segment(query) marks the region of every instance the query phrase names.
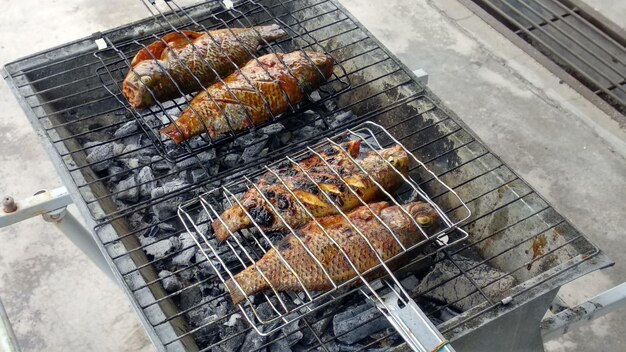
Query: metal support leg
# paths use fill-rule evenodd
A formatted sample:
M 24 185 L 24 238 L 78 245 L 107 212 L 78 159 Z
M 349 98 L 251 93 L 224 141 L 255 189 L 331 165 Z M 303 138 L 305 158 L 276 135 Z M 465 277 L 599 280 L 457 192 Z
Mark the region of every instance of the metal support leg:
M 2 302 L 0 299 L 0 351 L 7 352 L 21 352 L 19 347 L 10 322 Z
M 82 251 L 83 251 L 93 263 L 117 285 L 117 281 L 112 272 L 103 255 L 97 245 L 90 231 L 83 226 L 66 208 L 72 201 L 65 187 L 49 190 L 44 190 L 37 192 L 34 196 L 18 202 L 14 201 L 10 196 L 3 199 L 3 209 L 0 213 L 0 228 L 40 215 L 48 222 L 54 223 L 60 231 Z

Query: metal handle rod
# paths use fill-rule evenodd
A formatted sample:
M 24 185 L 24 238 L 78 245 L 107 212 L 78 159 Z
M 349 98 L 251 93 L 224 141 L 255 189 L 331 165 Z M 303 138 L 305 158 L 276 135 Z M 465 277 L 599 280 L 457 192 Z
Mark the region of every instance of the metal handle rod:
M 7 352 L 21 352 L 16 338 L 1 299 L 0 300 L 0 351 Z
M 578 326 L 605 315 L 617 309 L 626 304 L 626 282 L 623 283 L 608 290 L 574 307 L 566 309 L 550 317 L 544 319 L 541 323 L 541 332 L 544 340 L 550 339 L 565 334 L 572 328 Z

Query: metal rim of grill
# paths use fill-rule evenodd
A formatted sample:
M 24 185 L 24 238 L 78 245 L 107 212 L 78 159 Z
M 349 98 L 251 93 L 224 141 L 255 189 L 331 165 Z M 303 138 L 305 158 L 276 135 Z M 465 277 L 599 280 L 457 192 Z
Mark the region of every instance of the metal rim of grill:
M 368 120 L 379 123 L 460 196 L 473 213 L 462 228 L 471 235 L 468 240 L 439 252 L 433 263 L 449 263 L 459 269 L 455 277 L 470 277 L 481 262 L 502 267 L 503 275 L 475 288 L 462 297 L 425 311 L 431 317 L 471 295 L 479 296 L 479 303 L 458 316 L 437 326 L 450 339 L 467 333 L 468 326 L 484 325 L 491 316 L 505 313 L 560 284 L 609 264 L 597 248 L 497 157 L 425 88 L 416 82 L 412 74 L 340 5 L 333 0 L 301 1 L 266 0 L 258 2 L 271 11 L 277 2 L 296 16 L 306 7 L 307 24 L 320 30 L 308 32 L 341 62 L 353 85 L 333 98 L 336 112 L 354 112 L 353 119 L 322 131 L 317 136 L 281 146 L 254 162 L 219 171 L 206 179 L 153 199 L 143 197 L 133 204 L 116 201 L 115 196 L 126 189 L 113 190 L 114 180 L 145 167 L 155 170 L 155 182 L 178 176 L 180 172 L 202 166 L 197 154 L 190 156 L 191 164 L 176 170 L 157 172 L 156 165 L 164 159 L 150 142 L 92 164 L 86 159 L 89 149 L 84 144 L 96 140 L 103 146 L 112 146 L 128 137 L 115 137 L 114 133 L 120 126 L 135 120 L 104 87 L 96 70 L 103 63 L 93 54 L 98 50 L 93 40 L 105 37 L 111 44 L 137 39 L 137 32 L 161 33 L 162 27 L 151 18 L 7 64 L 4 73 L 36 130 L 48 140 L 47 149 L 80 210 L 90 216 L 85 220 L 95 231 L 97 239 L 155 345 L 160 349 L 209 350 L 218 344 L 203 342 L 208 330 L 228 320 L 236 311 L 231 311 L 213 323 L 195 327 L 187 325 L 187 315 L 205 309 L 211 302 L 204 301 L 183 310 L 176 303 L 182 295 L 216 278 L 211 275 L 169 293 L 162 288 L 165 279 L 195 271 L 205 262 L 199 261 L 172 271 L 169 276 L 159 277 L 155 269 L 196 244 L 174 250 L 161 257 L 149 258 L 138 237 L 176 219 L 176 213 L 167 219 L 149 218 L 153 206 L 171 202 L 179 197 L 194 197 L 210 190 L 227 177 L 250 171 L 289 151 L 303 148 L 318 140 Z M 327 312 L 321 316 L 303 318 L 299 329 L 311 331 L 316 340 L 309 349 L 327 349 L 338 337 L 326 338 L 315 331 L 314 325 L 335 313 Z M 96 170 L 100 163 L 116 163 L 132 153 L 145 153 L 151 156 L 149 162 L 111 173 Z M 516 277 L 519 281 L 505 300 L 497 300 L 485 293 L 487 289 L 505 277 Z M 213 10 L 203 3 L 188 10 L 195 19 Z M 456 255 L 481 258 L 473 267 L 463 268 Z M 392 332 L 365 342 L 360 348 L 374 347 L 385 339 L 396 335 Z M 524 253 L 543 237 L 549 243 L 536 253 Z M 139 213 L 150 222 L 131 227 L 131 218 Z M 430 265 L 423 257 L 399 269 L 412 271 L 416 264 Z M 338 297 L 338 303 L 352 299 L 355 288 Z M 231 340 L 252 330 L 248 327 L 243 331 L 224 337 L 221 341 Z M 262 348 L 287 337 L 282 334 L 264 343 Z M 129 135 L 141 142 L 145 132 L 138 130 Z M 426 178 L 418 185 L 428 191 L 432 180 Z M 166 240 L 177 236 L 177 230 L 160 239 Z M 430 192 L 433 201 L 438 202 L 438 192 Z M 245 0 L 234 7 L 251 3 Z M 338 17 L 327 16 L 330 10 Z

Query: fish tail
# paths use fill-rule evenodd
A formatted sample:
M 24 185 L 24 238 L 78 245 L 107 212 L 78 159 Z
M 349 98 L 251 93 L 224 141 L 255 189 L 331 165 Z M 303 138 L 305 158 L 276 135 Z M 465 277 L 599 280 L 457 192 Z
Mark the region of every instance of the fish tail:
M 220 217 L 221 221 L 217 220 L 212 223 L 212 225 L 216 239 L 221 243 L 230 237 L 230 232 L 235 232 L 248 227 L 251 225 L 249 219 L 239 206 L 226 210 Z
M 266 290 L 269 286 L 267 283 L 256 269 L 254 265 L 246 269 L 224 283 L 230 294 L 233 305 L 241 304 L 246 298 L 246 297 Z
M 280 27 L 280 26 L 276 24 L 271 24 L 273 25 L 261 26 L 255 27 L 256 31 L 261 35 L 261 37 L 267 41 L 274 41 L 286 36 L 287 32 Z
M 214 132 L 207 123 L 204 123 L 200 120 L 207 118 L 198 114 L 195 109 L 188 107 L 180 116 L 177 120 L 160 130 L 161 134 L 178 144 L 204 132 L 208 132 L 210 137 L 214 137 Z M 190 103 L 193 105 L 195 100 Z

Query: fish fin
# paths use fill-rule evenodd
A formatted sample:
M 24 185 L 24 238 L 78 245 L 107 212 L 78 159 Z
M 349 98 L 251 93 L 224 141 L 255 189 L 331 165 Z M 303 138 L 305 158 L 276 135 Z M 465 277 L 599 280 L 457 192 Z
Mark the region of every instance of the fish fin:
M 348 154 L 354 158 L 358 156 L 359 152 L 360 152 L 361 140 L 352 140 L 347 143 L 347 150 Z
M 180 127 L 174 122 L 160 130 L 161 134 L 175 142 L 177 144 L 179 144 L 185 139 L 183 135 L 184 132 L 179 130 Z
M 149 60 L 159 59 L 162 57 L 163 53 L 169 46 L 173 48 L 179 48 L 189 44 L 189 40 L 193 40 L 199 37 L 202 33 L 187 31 L 183 31 L 177 32 L 170 33 L 164 36 L 159 40 L 152 43 L 137 53 L 131 63 L 131 67 L 134 67 L 142 61 Z M 189 39 L 185 39 L 186 36 Z
M 217 220 L 213 221 L 212 225 L 216 239 L 221 243 L 228 239 L 230 236 L 230 232 L 235 232 L 244 228 L 249 227 L 251 223 L 249 219 L 237 204 L 236 207 L 228 209 L 221 214 L 219 218 L 223 221 Z
M 226 288 L 227 288 L 231 298 L 233 305 L 235 305 L 239 304 L 245 300 L 247 296 L 237 285 L 234 278 L 232 278 L 225 282 Z
M 261 36 L 261 37 L 267 41 L 274 41 L 283 37 L 287 36 L 287 32 L 281 28 L 278 24 L 271 24 L 273 25 L 261 26 L 255 27 L 255 29 Z

